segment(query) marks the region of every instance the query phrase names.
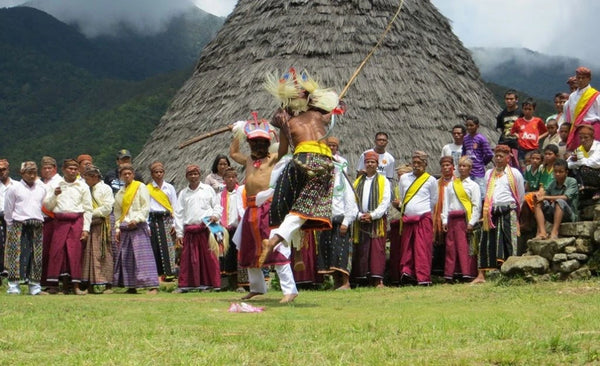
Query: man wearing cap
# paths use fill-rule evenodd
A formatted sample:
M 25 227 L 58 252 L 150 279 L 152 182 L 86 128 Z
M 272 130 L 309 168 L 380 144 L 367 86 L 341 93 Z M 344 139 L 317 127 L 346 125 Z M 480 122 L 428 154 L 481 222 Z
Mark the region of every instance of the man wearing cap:
M 47 187 L 47 193 L 43 203 L 45 208 L 53 212 L 55 220 L 49 252 L 47 280 L 57 286 L 61 277 L 65 286 L 63 290 L 67 292 L 68 279 L 72 283 L 75 294 L 80 295 L 87 294 L 79 288 L 82 277 L 82 242 L 86 242 L 89 234 L 92 215 L 92 201 L 89 187 L 83 182 L 77 178 L 79 165 L 75 159 L 66 159 L 62 165 L 63 179 L 56 188 Z M 51 292 L 56 292 L 56 286 Z
M 446 188 L 452 185 L 455 175 L 454 157 L 450 156 L 442 156 L 439 161 L 441 173 L 441 177 L 437 180 L 438 194 L 433 213 L 432 222 L 433 220 L 434 239 L 433 243 L 434 243 L 432 254 L 432 273 L 439 275 L 444 273 L 445 260 L 446 254 L 445 255 L 446 240 L 442 222 L 442 214 Z
M 379 288 L 384 287 L 383 282 L 386 258 L 385 247 L 387 230 L 386 215 L 391 199 L 391 192 L 389 180 L 382 174 L 378 174 L 378 154 L 374 151 L 367 151 L 364 155 L 365 174 L 359 176 L 354 183 L 354 187 L 358 195 L 357 199 L 358 211 L 358 221 L 354 227 L 353 234 L 353 241 L 354 245 L 352 259 L 352 267 L 351 278 L 355 281 L 369 278 L 372 285 Z
M 395 168 L 395 158 L 388 152 L 386 150 L 389 138 L 387 132 L 380 131 L 375 134 L 375 146 L 371 149 L 367 150 L 360 155 L 356 169 L 357 171 L 357 175 L 365 174 L 365 166 L 364 157 L 367 152 L 374 152 L 378 154 L 378 168 L 377 166 L 378 173 L 383 175 L 390 180 L 393 180 Z
M 174 213 L 177 203 L 177 194 L 175 188 L 170 184 L 164 181 L 165 169 L 163 163 L 159 161 L 153 161 L 149 167 L 152 180 L 147 186 L 150 196 L 150 205 L 149 222 L 151 234 L 151 242 L 159 276 L 165 276 L 165 279 L 172 279 L 176 274 L 175 253 L 175 249 L 173 237 L 175 233 Z
M 568 168 L 574 171 L 576 177 L 582 187 L 592 187 L 597 188 L 600 183 L 600 141 L 594 139 L 594 128 L 590 125 L 586 123 L 581 123 L 577 129 L 578 139 L 580 144 L 567 160 Z
M 594 128 L 594 140 L 600 140 L 600 98 L 598 98 L 600 92 L 589 85 L 591 80 L 591 72 L 589 68 L 583 67 L 576 68 L 576 76 L 577 90 L 571 93 L 567 101 L 564 106 L 564 114 L 565 122 L 571 123 L 571 129 L 567 141 L 567 151 L 574 151 L 580 144 L 578 140 L 578 136 L 576 132 L 578 127 L 582 123 L 586 123 L 590 125 Z
M 111 237 L 110 216 L 114 202 L 114 198 L 111 188 L 103 182 L 100 170 L 96 167 L 92 165 L 88 165 L 83 173 L 82 177 L 90 188 L 92 201 L 92 219 L 90 229 L 90 233 L 83 252 L 83 261 L 82 274 L 83 282 L 88 284 L 90 291 L 94 292 L 100 289 L 95 289 L 94 286 L 105 286 L 105 290 L 100 292 L 108 293 L 112 292 L 111 288 L 113 279 L 113 259 Z
M 268 290 L 261 267 L 273 265 L 279 277 L 282 291 L 284 296 L 281 302 L 292 302 L 298 293 L 291 268 L 290 261 L 291 249 L 287 246 L 279 245 L 274 252 L 268 251 L 263 263 L 259 263 L 260 257 L 263 250 L 262 245 L 263 240 L 268 239 L 271 231 L 269 225 L 269 213 L 273 193 L 269 186 L 272 171 L 277 161 L 277 154 L 269 151 L 272 137 L 269 123 L 264 120 L 259 122 L 251 120 L 237 126 L 245 133 L 237 133 L 230 146 L 230 157 L 239 164 L 244 165 L 246 173 L 246 181 L 243 194 L 245 210 L 235 236 L 234 241 L 238 249 L 238 263 L 241 268 L 247 268 L 250 285 L 250 292 L 242 299 L 249 299 L 255 296 L 265 294 Z M 246 155 L 240 151 L 240 141 L 244 137 L 250 148 L 250 156 Z
M 20 294 L 19 283 L 29 283 L 29 294 L 34 295 L 47 294 L 41 290 L 40 284 L 42 265 L 42 228 L 43 220 L 41 208 L 46 192 L 44 185 L 37 177 L 37 165 L 31 161 L 22 162 L 20 169 L 22 180 L 11 185 L 7 191 L 4 205 L 6 222 L 8 226 L 6 245 L 6 268 L 8 275 L 8 294 Z
M 44 288 L 53 285 L 47 281 L 47 275 L 49 254 L 54 224 L 54 214 L 42 205 L 42 210 L 44 219 L 43 230 L 43 244 L 42 267 L 42 276 L 41 283 Z M 46 185 L 46 190 L 56 188 L 62 180 L 62 178 L 57 172 L 57 162 L 53 157 L 47 156 L 42 157 L 40 164 L 41 166 L 41 173 L 40 173 L 42 182 Z
M 185 172 L 188 186 L 181 190 L 179 194 L 175 211 L 175 227 L 177 238 L 177 245 L 182 247 L 178 287 L 173 293 L 182 293 L 191 290 L 220 289 L 221 285 L 219 259 L 219 248 L 216 242 L 212 246 L 209 242 L 210 229 L 207 225 L 219 222 L 222 212 L 219 200 L 213 188 L 209 185 L 201 183 L 201 173 L 199 165 L 188 165 Z
M 55 159 L 49 156 L 45 156 L 41 158 L 40 167 L 41 165 L 40 175 L 42 182 L 47 185 L 51 185 L 56 187 L 61 180 L 61 176 L 57 172 L 57 163 Z
M 93 164 L 93 159 L 91 155 L 87 154 L 81 154 L 76 159 L 79 165 L 79 173 L 80 179 L 84 180 L 83 179 L 83 174 L 88 166 L 94 165 Z
M 149 230 L 147 222 L 150 204 L 150 197 L 146 185 L 134 179 L 135 171 L 131 164 L 125 163 L 119 167 L 119 178 L 124 183 L 115 196 L 114 210 L 116 241 L 120 244 L 114 262 L 113 286 L 126 287 L 129 294 L 136 294 L 138 288 L 148 288 L 148 294 L 157 294 L 159 284 L 155 261 L 150 242 Z
M 5 159 L 0 159 L 0 273 L 5 274 L 4 267 L 4 252 L 6 233 L 6 223 L 4 217 L 4 203 L 6 191 L 13 182 L 13 181 L 10 177 L 9 161 Z
M 473 283 L 485 283 L 485 271 L 498 268 L 509 256 L 517 255 L 517 241 L 520 234 L 518 220 L 520 209 L 523 203 L 525 193 L 523 177 L 518 169 L 509 166 L 511 150 L 508 145 L 497 145 L 494 152 L 494 158 L 495 168 L 490 169 L 486 172 L 485 179 L 487 183 L 482 212 L 483 224 L 482 236 L 479 248 L 478 267 L 478 274 Z
M 117 152 L 116 159 L 117 167 L 113 170 L 109 171 L 104 178 L 104 182 L 111 187 L 114 193 L 115 193 L 124 186 L 124 182 L 120 178 L 119 171 L 119 167 L 123 164 L 132 164 L 132 155 L 130 151 L 126 149 L 122 149 Z M 135 173 L 134 179 L 138 181 L 142 181 L 142 177 L 139 173 Z
M 401 257 L 400 261 L 401 273 L 400 285 L 416 284 L 426 286 L 431 284 L 432 247 L 433 243 L 433 231 L 432 212 L 437 201 L 438 191 L 436 180 L 425 171 L 427 166 L 428 156 L 424 151 L 414 151 L 412 158 L 412 172 L 402 175 L 399 181 L 402 219 L 400 223 L 401 241 Z
M 569 87 L 569 94 L 572 93 L 577 90 L 577 80 L 575 76 L 571 76 L 567 79 L 566 83 Z

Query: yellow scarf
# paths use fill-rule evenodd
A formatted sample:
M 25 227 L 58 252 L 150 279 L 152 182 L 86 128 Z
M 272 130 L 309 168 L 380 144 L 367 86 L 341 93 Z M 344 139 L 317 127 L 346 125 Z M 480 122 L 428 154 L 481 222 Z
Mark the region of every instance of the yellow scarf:
M 431 176 L 426 172 L 422 173 L 409 187 L 405 195 L 402 203 L 401 212 L 401 217 L 404 216 L 404 211 L 407 204 L 419 190 L 428 179 Z M 403 221 L 404 220 L 400 219 L 399 231 L 401 234 L 403 225 Z
M 385 187 L 385 182 L 387 178 L 381 174 L 377 174 L 377 203 L 369 201 L 369 206 L 368 208 L 370 211 L 376 209 L 381 203 L 383 199 L 383 194 Z M 385 220 L 382 218 L 377 220 L 373 220 L 372 223 L 376 223 L 377 226 L 372 228 L 371 235 L 375 238 L 385 237 L 386 235 Z M 363 174 L 361 177 L 357 178 L 353 184 L 354 188 L 358 191 L 358 199 L 362 200 L 364 184 L 363 184 L 367 177 Z M 360 224 L 358 223 L 354 225 L 353 235 L 354 243 L 359 243 L 360 239 Z M 371 186 L 371 192 L 365 192 L 365 194 L 372 194 L 374 186 Z M 362 202 L 358 201 L 358 205 L 360 206 Z M 360 186 L 361 184 L 361 189 L 356 189 Z
M 151 183 L 148 183 L 147 186 L 150 196 L 166 209 L 172 214 L 173 213 L 173 209 L 170 202 L 168 197 L 164 191 L 159 187 L 155 186 Z
M 577 151 L 582 153 L 585 158 L 589 158 L 589 152 L 585 150 L 586 149 L 582 146 L 584 145 L 580 145 L 577 149 Z
M 453 184 L 454 191 L 457 197 L 463 206 L 464 207 L 467 219 L 467 224 L 470 220 L 472 215 L 472 203 L 463 186 L 461 178 L 456 178 L 458 179 L 454 179 Z
M 589 101 L 596 95 L 597 91 L 597 90 L 590 86 L 583 94 L 580 98 L 575 107 L 572 124 L 571 128 L 573 129 L 575 123 L 582 112 L 588 104 Z
M 495 188 L 496 181 L 499 177 L 494 168 L 489 177 L 482 213 L 483 219 L 483 230 L 488 232 L 491 228 L 495 228 L 492 221 L 493 195 Z M 508 165 L 503 172 L 507 175 L 507 177 L 510 189 L 517 206 L 517 218 L 520 210 L 519 203 L 518 191 L 516 187 L 515 178 L 511 169 Z M 517 234 L 520 235 L 520 229 L 517 222 Z
M 133 200 L 136 194 L 138 189 L 142 183 L 138 181 L 134 180 L 129 186 L 127 186 L 124 192 L 122 206 L 122 212 L 119 220 L 121 223 L 128 212 L 133 202 Z

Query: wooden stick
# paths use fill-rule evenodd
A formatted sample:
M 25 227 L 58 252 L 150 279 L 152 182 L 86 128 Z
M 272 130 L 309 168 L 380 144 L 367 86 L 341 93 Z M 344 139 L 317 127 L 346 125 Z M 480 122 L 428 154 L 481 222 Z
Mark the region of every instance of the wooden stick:
M 224 133 L 224 132 L 231 131 L 233 127 L 233 125 L 227 125 L 227 126 L 208 132 L 185 141 L 179 145 L 179 149 L 181 149 L 185 147 L 213 136 Z

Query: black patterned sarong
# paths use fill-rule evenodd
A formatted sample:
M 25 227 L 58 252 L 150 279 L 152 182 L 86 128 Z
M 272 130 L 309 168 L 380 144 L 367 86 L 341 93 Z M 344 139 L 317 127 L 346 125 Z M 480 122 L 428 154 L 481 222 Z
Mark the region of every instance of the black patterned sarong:
M 15 221 L 8 227 L 6 245 L 5 262 L 9 282 L 15 282 L 28 281 L 39 283 L 41 279 L 42 265 L 42 221 L 34 220 L 27 220 L 24 222 L 19 222 Z
M 157 268 L 158 274 L 160 276 L 164 275 L 169 276 L 175 275 L 175 249 L 173 240 L 169 230 L 173 224 L 173 220 L 169 212 L 150 212 L 149 219 L 149 223 L 151 234 L 151 243 Z
M 478 266 L 479 269 L 490 269 L 499 268 L 508 257 L 513 255 L 517 255 L 517 222 L 516 206 L 512 204 L 510 205 L 494 206 L 492 212 L 492 221 L 495 227 L 487 231 L 483 231 L 479 247 Z
M 350 244 L 350 236 L 353 230 L 349 230 L 343 237 L 340 233 L 340 228 L 343 222 L 344 216 L 340 215 L 333 218 L 332 222 L 333 226 L 331 230 L 321 232 L 318 238 L 318 242 L 317 265 L 318 273 L 326 274 L 338 271 L 348 275 L 350 274 L 349 266 Z
M 269 223 L 270 227 L 279 227 L 288 213 L 297 215 L 307 220 L 302 227 L 303 230 L 331 230 L 331 220 L 333 185 L 333 164 L 331 158 L 325 155 L 313 153 L 299 153 L 294 155 L 293 159 L 287 164 L 278 178 L 270 211 Z

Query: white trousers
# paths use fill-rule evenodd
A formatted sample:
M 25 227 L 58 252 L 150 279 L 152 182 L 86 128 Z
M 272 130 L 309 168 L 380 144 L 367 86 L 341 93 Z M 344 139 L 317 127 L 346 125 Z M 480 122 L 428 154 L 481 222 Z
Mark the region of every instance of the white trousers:
M 274 266 L 280 281 L 280 286 L 284 295 L 296 294 L 298 293 L 290 264 L 286 264 L 284 265 L 276 265 Z M 250 292 L 265 294 L 267 291 L 267 287 L 262 269 L 260 268 L 248 268 L 248 275 L 250 286 Z
M 295 246 L 298 250 L 302 244 L 302 234 L 300 229 L 306 220 L 297 215 L 291 214 L 287 214 L 279 227 L 271 230 L 270 239 L 277 235 L 284 239 L 284 244 L 289 247 L 291 245 Z

